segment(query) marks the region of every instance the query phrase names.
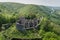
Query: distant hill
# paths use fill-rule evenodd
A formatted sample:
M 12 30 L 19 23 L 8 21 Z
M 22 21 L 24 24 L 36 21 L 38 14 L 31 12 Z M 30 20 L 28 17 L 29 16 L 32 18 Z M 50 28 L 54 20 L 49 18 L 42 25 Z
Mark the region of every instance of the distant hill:
M 24 4 L 14 3 L 0 3 L 0 10 L 4 10 L 3 11 L 7 10 L 7 11 L 12 13 L 14 10 L 14 12 L 18 12 L 18 11 L 20 8 L 26 6 Z

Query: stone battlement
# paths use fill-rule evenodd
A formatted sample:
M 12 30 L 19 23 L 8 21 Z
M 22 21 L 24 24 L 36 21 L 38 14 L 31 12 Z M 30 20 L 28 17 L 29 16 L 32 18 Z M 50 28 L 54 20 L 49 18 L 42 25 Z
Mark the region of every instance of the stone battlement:
M 38 26 L 37 27 L 37 23 L 38 25 L 40 20 L 36 18 L 32 19 L 27 19 L 23 17 L 19 17 L 21 18 L 17 21 L 16 26 L 16 28 L 19 30 L 25 30 L 33 28 L 37 28 Z

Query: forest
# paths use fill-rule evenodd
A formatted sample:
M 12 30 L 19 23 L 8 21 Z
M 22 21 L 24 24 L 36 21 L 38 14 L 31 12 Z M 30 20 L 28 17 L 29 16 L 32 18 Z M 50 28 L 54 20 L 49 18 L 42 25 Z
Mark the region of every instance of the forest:
M 27 4 L 16 3 L 12 3 L 6 2 L 7 3 L 0 2 L 0 40 L 13 40 L 13 38 L 22 39 L 27 39 L 25 40 L 31 39 L 29 40 L 37 38 L 40 40 L 60 40 L 60 9 L 59 11 L 60 7 L 58 10 L 56 6 L 56 8 L 54 7 L 45 6 L 41 5 Z M 32 18 L 37 17 L 35 18 L 40 18 L 40 20 L 41 20 L 37 30 L 36 29 L 26 30 L 26 34 L 25 32 L 23 33 L 17 29 L 16 28 L 16 23 L 19 18 L 22 17 L 22 16 L 26 18 L 30 18 L 28 19 Z

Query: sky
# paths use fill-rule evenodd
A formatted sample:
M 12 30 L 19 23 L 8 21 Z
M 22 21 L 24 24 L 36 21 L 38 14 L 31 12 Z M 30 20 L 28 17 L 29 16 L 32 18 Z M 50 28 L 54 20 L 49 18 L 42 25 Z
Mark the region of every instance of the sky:
M 35 4 L 40 5 L 51 6 L 56 6 L 60 7 L 60 0 L 0 0 L 0 2 L 14 2 L 19 3 L 30 4 Z

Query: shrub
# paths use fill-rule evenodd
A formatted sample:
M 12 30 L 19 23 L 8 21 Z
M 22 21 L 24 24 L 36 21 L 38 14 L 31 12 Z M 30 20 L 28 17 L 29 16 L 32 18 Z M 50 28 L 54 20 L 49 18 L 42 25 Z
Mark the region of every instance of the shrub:
M 57 35 L 53 32 L 48 32 L 44 34 L 43 40 L 59 40 Z

